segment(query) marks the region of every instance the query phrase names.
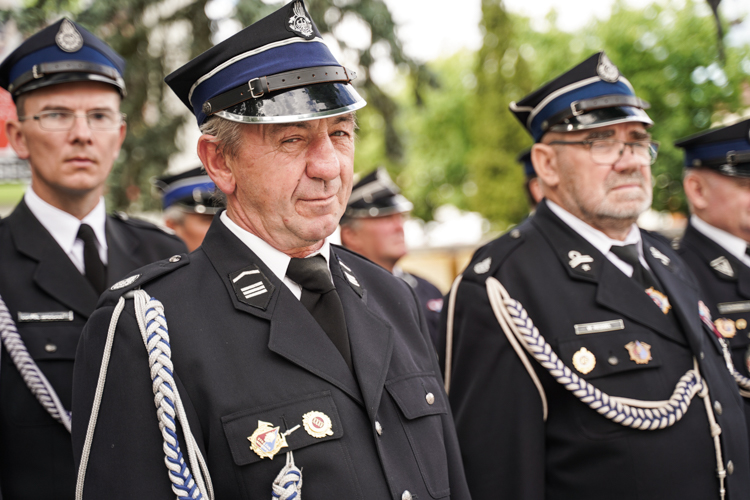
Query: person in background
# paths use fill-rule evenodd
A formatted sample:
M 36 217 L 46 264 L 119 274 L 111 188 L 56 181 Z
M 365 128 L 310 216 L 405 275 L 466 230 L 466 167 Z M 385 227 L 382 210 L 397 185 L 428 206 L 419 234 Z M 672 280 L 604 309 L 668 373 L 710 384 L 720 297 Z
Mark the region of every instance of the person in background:
M 351 84 L 354 75 L 334 59 L 301 0 L 296 0 L 206 51 L 168 76 L 165 81 L 194 114 L 203 133 L 198 141 L 198 154 L 210 177 L 227 198 L 227 209 L 215 217 L 202 245 L 191 254 L 143 268 L 106 293 L 86 327 L 76 355 L 73 438 L 83 498 L 172 499 L 179 497 L 233 499 L 283 498 L 393 500 L 469 499 L 453 422 L 424 316 L 410 286 L 357 254 L 328 242 L 346 208 L 352 185 L 356 122 L 354 112 L 366 104 Z M 106 379 L 100 367 L 107 361 Z
M 675 498 L 737 500 L 746 498 L 750 487 L 750 456 L 742 400 L 692 273 L 667 243 L 636 227 L 636 218 L 650 207 L 652 199 L 651 168 L 658 150 L 647 129 L 652 123 L 644 102 L 604 52 L 597 53 L 509 107 L 535 141 L 530 155 L 545 198 L 526 222 L 480 249 L 453 288 L 446 316 L 446 379 L 470 489 L 474 498 L 511 498 L 515 500 L 617 500 Z
M 531 150 L 530 148 L 520 153 L 516 160 L 524 169 L 525 178 L 524 187 L 531 210 L 535 210 L 538 204 L 543 198 L 542 190 L 539 179 L 535 171 L 531 158 Z
M 184 241 L 190 253 L 196 249 L 202 242 L 211 224 L 214 215 L 220 211 L 225 205 L 223 197 L 201 165 L 194 168 L 178 174 L 167 175 L 154 179 L 152 183 L 159 193 L 162 201 L 164 222 L 178 237 Z
M 443 305 L 443 293 L 427 280 L 404 271 L 396 263 L 408 253 L 405 240 L 404 221 L 414 206 L 405 198 L 390 177 L 385 169 L 381 167 L 364 177 L 354 186 L 344 215 L 341 220 L 341 241 L 344 246 L 369 259 L 405 281 L 414 289 L 425 314 L 433 342 L 437 347 L 438 341 L 440 315 Z
M 685 150 L 685 170 L 683 184 L 692 215 L 683 237 L 676 245 L 678 252 L 696 276 L 717 331 L 728 344 L 734 367 L 744 378 L 750 377 L 748 369 L 750 304 L 750 258 L 748 248 L 750 240 L 750 119 L 732 125 L 711 130 L 677 141 L 675 145 Z M 744 397 L 746 417 L 750 433 L 750 387 L 745 386 L 741 392 Z
M 126 90 L 123 79 L 124 61 L 110 47 L 72 20 L 62 19 L 29 38 L 0 64 L 0 85 L 12 94 L 19 118 L 6 122 L 6 135 L 17 156 L 29 162 L 32 184 L 11 215 L 0 221 L 0 296 L 5 302 L 2 357 L 0 365 L 0 482 L 4 499 L 64 500 L 74 498 L 75 474 L 70 432 L 70 418 L 74 358 L 83 325 L 94 310 L 100 294 L 127 273 L 146 264 L 186 251 L 183 242 L 153 225 L 121 214 L 107 215 L 103 196 L 106 182 L 126 134 L 126 125 L 119 106 Z

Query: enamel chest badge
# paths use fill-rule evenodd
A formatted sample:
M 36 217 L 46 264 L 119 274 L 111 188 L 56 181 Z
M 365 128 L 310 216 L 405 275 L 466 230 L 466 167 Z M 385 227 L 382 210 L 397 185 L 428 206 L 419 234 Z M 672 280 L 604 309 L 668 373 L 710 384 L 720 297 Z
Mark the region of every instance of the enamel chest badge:
M 651 349 L 650 343 L 649 344 L 635 340 L 630 342 L 624 346 L 629 353 L 631 362 L 632 360 L 637 364 L 648 364 L 648 362 L 652 360 Z
M 313 437 L 318 438 L 322 438 L 333 435 L 331 418 L 319 411 L 312 411 L 303 415 L 303 426 L 307 433 Z
M 283 447 L 288 447 L 285 436 L 280 431 L 280 427 L 275 427 L 270 423 L 259 420 L 257 429 L 247 438 L 250 442 L 250 447 L 259 457 L 272 459 Z
M 583 347 L 574 354 L 572 359 L 574 367 L 581 373 L 585 375 L 591 372 L 594 368 L 596 364 L 596 359 L 593 353 L 584 347 Z
M 649 288 L 644 291 L 653 301 L 659 308 L 663 314 L 668 314 L 671 307 L 667 296 L 652 287 Z

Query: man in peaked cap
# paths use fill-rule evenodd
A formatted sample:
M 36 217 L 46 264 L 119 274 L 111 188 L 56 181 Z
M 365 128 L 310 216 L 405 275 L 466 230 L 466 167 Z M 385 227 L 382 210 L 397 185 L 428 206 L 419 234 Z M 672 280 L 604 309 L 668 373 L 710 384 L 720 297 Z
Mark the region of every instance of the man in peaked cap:
M 347 248 L 354 251 L 367 258 L 406 281 L 415 291 L 427 320 L 432 341 L 437 347 L 438 341 L 440 313 L 443 305 L 443 295 L 438 288 L 425 279 L 406 272 L 397 265 L 398 261 L 407 254 L 407 250 L 404 232 L 404 218 L 414 206 L 403 196 L 384 168 L 380 167 L 361 179 L 353 188 L 345 213 L 341 220 L 341 242 Z
M 667 243 L 636 227 L 636 218 L 652 204 L 650 167 L 657 154 L 646 127 L 652 125 L 642 101 L 604 53 L 598 53 L 509 107 L 535 140 L 530 154 L 545 196 L 533 216 L 507 234 L 479 249 L 454 289 L 455 308 L 448 308 L 446 377 L 470 489 L 474 498 L 512 498 L 521 500 L 671 498 L 741 499 L 750 491 L 749 449 L 741 399 L 701 300 L 695 278 Z
M 107 179 L 127 131 L 119 105 L 125 90 L 123 79 L 124 61 L 110 47 L 79 25 L 64 18 L 29 38 L 0 64 L 0 86 L 10 91 L 16 104 L 19 119 L 7 121 L 6 132 L 10 143 L 20 158 L 27 160 L 31 171 L 31 185 L 12 214 L 0 223 L 0 294 L 8 309 L 0 367 L 0 481 L 5 499 L 73 499 L 75 475 L 70 433 L 70 417 L 74 354 L 80 333 L 103 290 L 128 272 L 153 261 L 186 251 L 183 243 L 150 224 L 119 216 L 107 216 L 103 196 Z M 10 330 L 15 328 L 21 337 L 12 336 Z M 38 382 L 42 375 L 47 383 Z
M 683 183 L 692 214 L 687 228 L 678 246 L 678 251 L 697 278 L 717 330 L 727 342 L 735 369 L 745 378 L 750 377 L 748 370 L 748 349 L 750 345 L 748 322 L 750 318 L 750 257 L 747 252 L 750 241 L 750 119 L 732 125 L 708 131 L 677 141 L 675 145 L 685 150 L 685 173 Z M 744 397 L 747 421 L 750 430 L 750 388 L 745 385 L 741 392 Z
M 351 190 L 355 131 L 354 110 L 365 105 L 350 83 L 353 74 L 339 65 L 331 55 L 301 1 L 294 1 L 197 57 L 167 77 L 166 81 L 194 113 L 203 132 L 197 150 L 209 176 L 227 197 L 227 209 L 216 216 L 200 248 L 189 255 L 143 268 L 107 293 L 87 327 L 78 349 L 75 378 L 73 438 L 84 498 L 174 498 L 174 494 L 235 499 L 278 498 L 469 499 L 453 424 L 426 322 L 413 290 L 403 281 L 356 254 L 327 243 L 345 210 Z M 144 319 L 144 306 L 164 317 L 163 327 Z
M 160 194 L 164 213 L 163 216 L 166 226 L 175 232 L 178 237 L 183 240 L 191 252 L 201 244 L 209 228 L 215 214 L 219 212 L 224 206 L 223 197 L 217 192 L 215 184 L 206 173 L 201 165 L 181 173 L 159 177 L 153 180 L 154 186 Z

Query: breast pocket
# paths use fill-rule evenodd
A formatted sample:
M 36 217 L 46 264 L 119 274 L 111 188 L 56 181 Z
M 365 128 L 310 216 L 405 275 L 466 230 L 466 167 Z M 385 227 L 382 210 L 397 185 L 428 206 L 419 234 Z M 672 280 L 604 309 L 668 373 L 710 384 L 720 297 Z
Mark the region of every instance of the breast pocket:
M 430 495 L 434 498 L 441 498 L 450 495 L 450 487 L 444 438 L 443 417 L 447 412 L 447 402 L 438 379 L 432 374 L 413 374 L 386 382 L 386 389 L 396 403 L 400 411 L 399 417 L 410 446 Z
M 296 466 L 302 470 L 305 496 L 311 498 L 362 498 L 348 452 L 340 441 L 345 431 L 330 390 L 294 399 L 233 413 L 221 418 L 224 431 L 235 464 L 241 468 L 239 476 L 247 491 L 267 495 L 272 483 L 283 467 L 286 452 L 293 451 Z M 284 436 L 289 430 L 293 431 Z

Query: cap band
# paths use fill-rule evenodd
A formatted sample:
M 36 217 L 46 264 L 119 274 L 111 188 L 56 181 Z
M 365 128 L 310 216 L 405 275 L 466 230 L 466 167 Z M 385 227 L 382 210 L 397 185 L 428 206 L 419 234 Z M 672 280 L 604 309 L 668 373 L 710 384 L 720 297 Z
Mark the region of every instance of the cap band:
M 260 77 L 252 79 L 245 84 L 225 92 L 206 101 L 203 105 L 202 111 L 207 116 L 238 104 L 251 98 L 256 99 L 272 92 L 291 89 L 319 83 L 349 83 L 356 78 L 356 73 L 340 66 L 317 66 L 309 68 L 284 72 L 273 75 Z
M 599 109 L 623 106 L 628 106 L 640 109 L 646 109 L 650 108 L 650 104 L 634 95 L 621 95 L 614 94 L 588 99 L 583 99 L 571 102 L 570 107 L 562 110 L 544 121 L 541 125 L 542 131 L 545 132 L 551 127 L 560 123 L 567 119 L 581 115 L 585 113 Z
M 8 91 L 12 93 L 23 86 L 32 81 L 43 78 L 48 75 L 62 73 L 89 73 L 98 74 L 110 78 L 123 87 L 124 84 L 117 70 L 111 67 L 84 61 L 60 61 L 58 62 L 35 64 L 32 69 L 21 75 L 8 86 Z

